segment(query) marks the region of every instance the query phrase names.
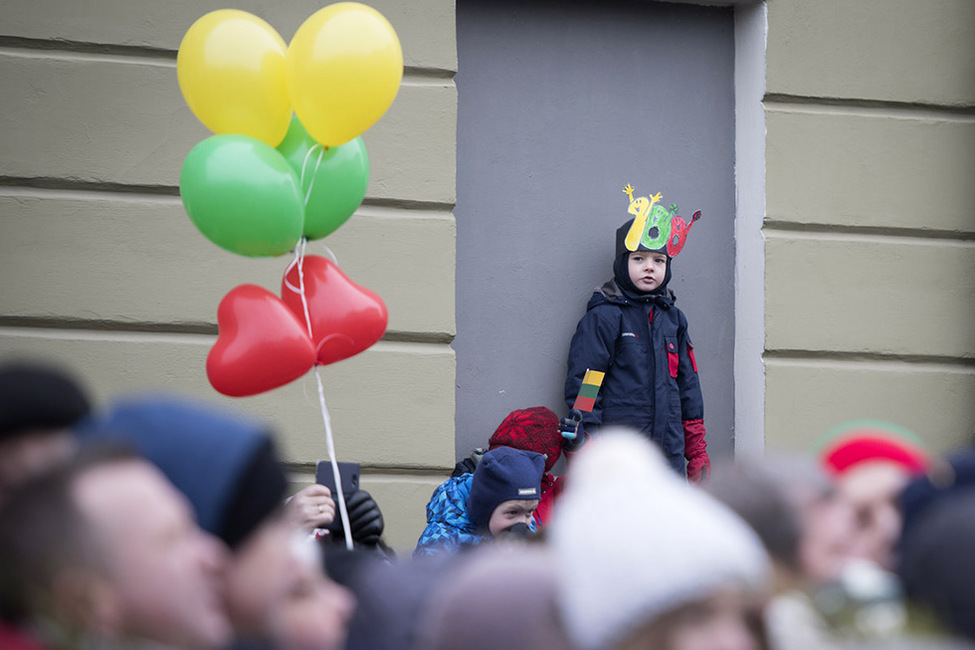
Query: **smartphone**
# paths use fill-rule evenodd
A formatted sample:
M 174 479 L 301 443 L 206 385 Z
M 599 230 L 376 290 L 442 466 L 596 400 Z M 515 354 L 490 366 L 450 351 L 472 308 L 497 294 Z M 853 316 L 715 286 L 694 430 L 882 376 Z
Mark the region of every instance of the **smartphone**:
M 346 498 L 359 489 L 360 464 L 351 462 L 343 462 L 339 461 L 338 464 L 343 492 Z M 324 485 L 328 487 L 336 499 L 338 492 L 335 484 L 332 463 L 328 460 L 318 460 L 316 463 L 316 483 Z

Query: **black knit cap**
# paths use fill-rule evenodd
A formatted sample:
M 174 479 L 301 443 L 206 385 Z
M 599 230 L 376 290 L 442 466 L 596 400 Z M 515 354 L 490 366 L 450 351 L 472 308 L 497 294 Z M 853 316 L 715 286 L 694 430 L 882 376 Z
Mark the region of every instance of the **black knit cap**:
M 60 429 L 72 426 L 90 412 L 90 403 L 78 384 L 64 372 L 56 368 L 33 363 L 11 363 L 0 367 L 0 438 L 10 438 L 33 430 Z

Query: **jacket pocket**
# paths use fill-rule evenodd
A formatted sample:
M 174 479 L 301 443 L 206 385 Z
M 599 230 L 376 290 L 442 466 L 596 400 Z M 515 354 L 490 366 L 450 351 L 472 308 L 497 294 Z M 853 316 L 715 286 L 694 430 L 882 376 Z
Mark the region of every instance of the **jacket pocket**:
M 672 378 L 676 378 L 678 373 L 679 361 L 676 337 L 665 337 L 665 345 L 667 354 L 669 373 Z
M 696 359 L 693 350 L 693 345 L 688 339 L 687 345 L 689 358 L 694 372 L 696 373 L 698 372 L 698 368 L 696 363 Z

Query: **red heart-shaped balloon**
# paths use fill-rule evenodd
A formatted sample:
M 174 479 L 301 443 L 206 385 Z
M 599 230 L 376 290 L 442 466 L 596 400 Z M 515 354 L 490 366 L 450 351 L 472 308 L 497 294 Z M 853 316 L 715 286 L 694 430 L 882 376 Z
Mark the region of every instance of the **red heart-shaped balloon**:
M 318 364 L 325 365 L 351 357 L 363 351 L 379 340 L 385 331 L 388 320 L 388 312 L 383 301 L 376 293 L 353 282 L 330 260 L 320 256 L 308 255 L 303 258 L 302 267 L 303 284 L 312 328 L 312 338 L 316 347 Z M 282 283 L 282 300 L 304 321 L 304 308 L 298 288 L 302 287 L 297 263 L 288 269 Z
M 306 373 L 315 363 L 315 350 L 304 323 L 274 294 L 260 286 L 245 284 L 232 289 L 220 302 L 217 315 L 219 335 L 207 358 L 206 369 L 211 385 L 220 393 L 236 397 L 258 394 L 286 384 Z

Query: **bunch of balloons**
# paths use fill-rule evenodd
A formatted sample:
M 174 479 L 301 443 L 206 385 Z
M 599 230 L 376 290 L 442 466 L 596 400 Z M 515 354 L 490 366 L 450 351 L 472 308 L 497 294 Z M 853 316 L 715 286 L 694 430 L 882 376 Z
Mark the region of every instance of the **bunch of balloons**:
M 377 10 L 356 2 L 338 2 L 315 12 L 301 25 L 288 46 L 270 24 L 248 12 L 232 9 L 216 10 L 199 18 L 184 35 L 177 56 L 177 75 L 182 94 L 195 116 L 215 134 L 198 143 L 186 156 L 180 175 L 180 191 L 184 207 L 193 224 L 213 243 L 236 254 L 255 257 L 279 256 L 295 250 L 296 258 L 285 273 L 280 297 L 256 285 L 240 285 L 228 293 L 218 307 L 219 336 L 207 359 L 207 376 L 216 391 L 240 397 L 270 390 L 298 378 L 316 364 L 328 364 L 357 354 L 375 343 L 385 331 L 388 312 L 377 294 L 352 282 L 331 260 L 302 254 L 305 241 L 324 238 L 344 224 L 364 200 L 369 178 L 369 160 L 361 135 L 381 118 L 396 97 L 403 73 L 402 49 L 393 27 Z

